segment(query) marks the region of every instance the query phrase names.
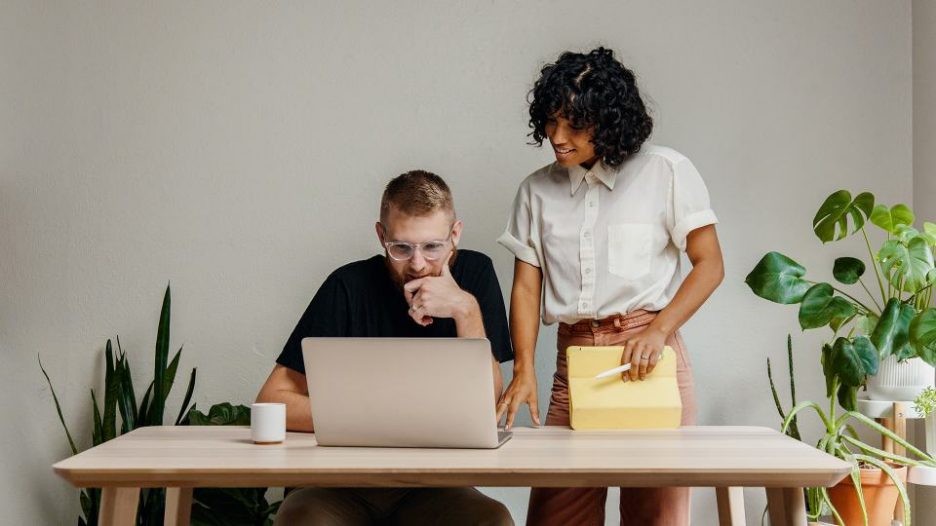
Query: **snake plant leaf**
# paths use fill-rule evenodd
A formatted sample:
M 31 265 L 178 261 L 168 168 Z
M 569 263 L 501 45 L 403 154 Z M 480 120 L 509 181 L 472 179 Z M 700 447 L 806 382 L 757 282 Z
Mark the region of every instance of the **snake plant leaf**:
M 122 420 L 122 434 L 137 427 L 138 412 L 129 363 L 129 359 L 123 351 L 119 351 L 117 362 L 117 368 L 119 384 L 119 389 L 118 406 Z M 118 349 L 120 348 L 118 339 Z
M 169 393 L 165 391 L 170 332 L 170 312 L 171 300 L 170 287 L 167 286 L 162 306 L 157 332 L 154 366 L 154 378 L 152 404 L 147 416 L 149 425 L 162 425 L 166 399 Z
M 145 392 L 139 407 L 138 416 L 139 427 L 142 427 L 150 425 L 149 417 L 151 405 L 150 400 L 153 388 L 153 382 L 151 382 Z
M 833 320 L 845 320 L 855 315 L 856 311 L 853 305 L 845 299 L 835 296 L 832 286 L 827 283 L 817 283 L 808 289 L 802 300 L 799 311 L 799 323 L 803 330 L 829 325 Z
M 911 345 L 916 349 L 916 354 L 928 364 L 936 366 L 936 308 L 928 308 L 917 315 L 910 324 L 910 339 Z
M 858 282 L 859 278 L 865 273 L 866 267 L 863 261 L 859 259 L 851 257 L 840 257 L 835 260 L 833 267 L 833 275 L 838 282 L 851 285 Z
M 180 410 L 180 412 L 175 422 L 179 426 L 189 412 L 189 404 L 192 397 L 195 384 L 197 368 L 193 368 L 191 372 L 190 378 L 183 400 Z
M 745 282 L 755 294 L 767 300 L 782 304 L 795 304 L 801 302 L 805 293 L 810 287 L 810 283 L 802 279 L 806 272 L 805 268 L 793 260 L 778 252 L 768 252 L 747 276 Z
M 914 215 L 911 209 L 903 204 L 897 204 L 890 208 L 883 204 L 879 204 L 873 208 L 870 217 L 870 221 L 874 224 L 888 232 L 896 235 L 898 225 L 912 225 L 914 220 Z
M 907 292 L 914 293 L 927 285 L 929 273 L 934 267 L 933 253 L 925 240 L 919 237 L 915 237 L 905 244 L 898 240 L 891 239 L 885 242 L 878 254 L 878 259 L 881 263 L 881 268 L 889 283 L 900 290 Z
M 92 441 L 92 446 L 100 445 L 103 441 L 103 423 L 96 396 L 95 391 L 90 389 L 93 409 L 92 416 L 93 420 Z
M 849 192 L 845 190 L 840 190 L 827 197 L 817 212 L 813 220 L 813 229 L 818 238 L 824 243 L 845 238 L 848 234 L 848 218 L 851 217 L 853 225 L 852 233 L 856 232 L 863 227 L 865 221 L 873 211 L 874 205 L 874 196 L 867 192 L 861 193 L 852 200 Z
M 115 362 L 114 353 L 111 340 L 109 338 L 106 343 L 105 354 L 105 375 L 104 408 L 102 423 L 102 439 L 104 442 L 111 440 L 117 436 L 116 417 L 117 419 L 117 408 L 120 386 L 120 380 Z
M 898 298 L 891 298 L 886 305 L 878 323 L 874 330 L 870 339 L 875 348 L 879 351 L 880 359 L 886 358 L 892 354 L 896 354 L 909 342 L 909 327 L 915 313 L 913 306 L 902 303 Z

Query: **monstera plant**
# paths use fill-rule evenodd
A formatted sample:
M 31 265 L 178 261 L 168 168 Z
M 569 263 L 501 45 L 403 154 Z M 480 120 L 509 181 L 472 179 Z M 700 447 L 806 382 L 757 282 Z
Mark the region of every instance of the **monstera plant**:
M 858 389 L 866 384 L 868 376 L 876 374 L 881 361 L 893 356 L 899 362 L 918 357 L 931 366 L 936 366 L 936 308 L 932 307 L 936 270 L 934 266 L 934 247 L 936 243 L 936 224 L 925 221 L 922 232 L 913 227 L 915 218 L 911 209 L 902 203 L 891 207 L 876 203 L 873 194 L 865 192 L 854 197 L 844 189 L 829 195 L 819 208 L 812 222 L 814 234 L 825 244 L 860 234 L 868 253 L 867 261 L 854 257 L 838 257 L 833 261 L 832 274 L 836 283 L 810 280 L 804 267 L 791 258 L 779 252 L 768 252 L 744 280 L 753 292 L 763 298 L 777 303 L 799 305 L 798 320 L 802 330 L 829 327 L 833 337 L 822 346 L 821 360 L 828 396 L 837 398 L 841 406 L 848 410 L 856 410 Z M 867 230 L 870 224 L 882 231 L 884 240 L 875 252 Z

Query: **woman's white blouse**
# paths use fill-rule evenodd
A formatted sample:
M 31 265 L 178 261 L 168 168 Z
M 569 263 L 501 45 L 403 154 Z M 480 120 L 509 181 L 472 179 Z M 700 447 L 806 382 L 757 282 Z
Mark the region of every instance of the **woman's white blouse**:
M 545 166 L 528 176 L 519 187 L 506 230 L 498 240 L 520 260 L 543 269 L 542 318 L 547 325 L 556 322 L 572 323 L 585 319 L 599 319 L 640 309 L 659 311 L 669 304 L 681 283 L 680 252 L 685 251 L 688 232 L 717 222 L 704 181 L 689 159 L 670 148 L 645 145 L 615 170 L 598 161 L 589 171 L 579 166 L 565 168 L 556 163 Z

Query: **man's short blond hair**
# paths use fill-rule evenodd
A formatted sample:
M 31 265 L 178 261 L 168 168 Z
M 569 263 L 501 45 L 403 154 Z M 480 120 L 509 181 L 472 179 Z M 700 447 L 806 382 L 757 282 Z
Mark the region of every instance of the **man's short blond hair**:
M 380 215 L 381 222 L 385 224 L 391 208 L 411 216 L 422 216 L 429 215 L 439 209 L 450 213 L 454 219 L 454 204 L 452 194 L 448 186 L 442 178 L 435 174 L 422 170 L 412 170 L 396 177 L 387 184 L 381 200 Z

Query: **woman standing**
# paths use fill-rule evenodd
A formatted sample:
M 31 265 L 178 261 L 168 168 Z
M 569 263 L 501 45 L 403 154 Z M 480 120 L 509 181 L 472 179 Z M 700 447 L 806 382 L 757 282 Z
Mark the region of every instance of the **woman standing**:
M 545 65 L 533 88 L 529 110 L 532 139 L 540 146 L 547 138 L 557 160 L 531 174 L 520 185 L 506 231 L 499 240 L 516 258 L 509 317 L 515 356 L 514 377 L 498 404 L 498 420 L 506 413 L 509 428 L 521 404 L 528 404 L 534 424 L 539 425 L 534 353 L 540 319 L 547 325 L 559 322 L 557 364 L 546 421 L 546 425 L 569 425 L 568 390 L 565 349 L 570 346 L 624 346 L 621 362 L 633 364 L 623 380 L 640 381 L 653 370 L 665 345 L 671 346 L 677 353 L 677 376 L 682 402 L 682 425 L 694 424 L 696 407 L 689 358 L 678 330 L 713 292 L 723 278 L 723 264 L 708 193 L 699 173 L 687 158 L 672 149 L 644 144 L 653 127 L 637 88 L 634 74 L 614 58 L 612 51 L 600 47 L 586 54 L 564 52 L 554 64 Z M 607 488 L 533 488 L 530 499 L 527 524 L 603 524 Z M 689 488 L 622 488 L 620 506 L 622 524 L 657 525 L 689 524 Z M 693 269 L 681 281 L 680 254 L 685 251 Z

